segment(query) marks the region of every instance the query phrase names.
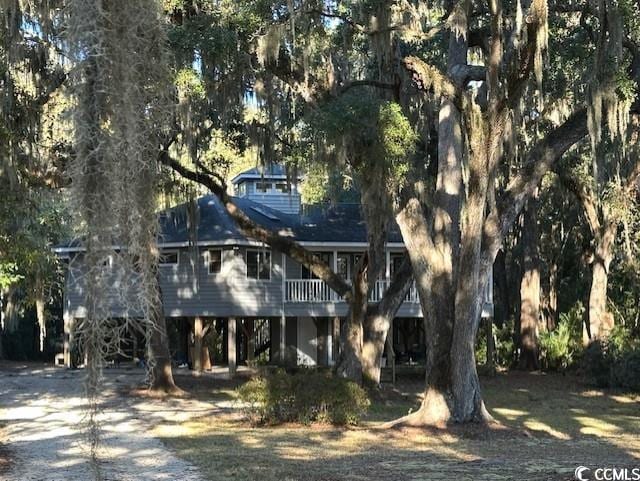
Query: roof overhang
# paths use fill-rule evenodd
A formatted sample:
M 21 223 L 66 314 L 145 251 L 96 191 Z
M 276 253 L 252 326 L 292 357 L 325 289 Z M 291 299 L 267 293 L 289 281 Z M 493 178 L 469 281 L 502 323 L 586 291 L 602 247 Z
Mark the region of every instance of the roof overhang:
M 368 243 L 364 242 L 338 242 L 316 241 L 298 241 L 297 243 L 304 247 L 330 249 L 347 249 L 368 248 Z M 266 243 L 250 240 L 244 240 L 230 239 L 228 240 L 204 241 L 197 242 L 196 245 L 200 247 L 221 246 L 256 247 L 267 247 Z M 61 255 L 86 251 L 86 248 L 78 246 L 72 247 L 58 247 L 51 249 L 55 253 Z M 157 247 L 164 248 L 185 248 L 194 245 L 190 242 L 159 242 Z M 392 248 L 403 249 L 405 245 L 401 242 L 388 242 L 385 246 Z M 122 246 L 112 246 L 112 250 L 121 250 Z

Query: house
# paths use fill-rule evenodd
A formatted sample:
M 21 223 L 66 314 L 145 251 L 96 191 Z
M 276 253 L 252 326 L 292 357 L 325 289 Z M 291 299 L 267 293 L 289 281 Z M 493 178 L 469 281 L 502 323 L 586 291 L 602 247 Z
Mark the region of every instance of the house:
M 190 360 L 190 340 L 203 323 L 209 323 L 219 342 L 211 348 L 215 363 L 226 363 L 234 370 L 236 363 L 258 359 L 265 362 L 289 365 L 325 366 L 334 364 L 338 356 L 340 327 L 347 313 L 347 304 L 323 282 L 302 266 L 284 254 L 246 237 L 240 232 L 216 196 L 206 194 L 193 203 L 186 203 L 160 213 L 160 281 L 164 311 L 172 336 L 172 351 L 176 360 Z M 367 248 L 366 229 L 358 204 L 302 205 L 297 183 L 286 177 L 283 167 L 273 166 L 266 170 L 251 169 L 236 176 L 232 181 L 236 204 L 252 219 L 263 226 L 288 236 L 319 255 L 346 279 L 350 279 L 360 257 Z M 424 356 L 424 338 L 422 314 L 416 289 L 412 286 L 393 323 L 393 344 L 398 362 L 416 362 Z M 83 248 L 77 243 L 56 248 L 58 254 L 68 257 L 64 293 L 65 363 L 70 364 L 69 346 L 74 323 L 85 316 L 83 270 Z M 404 245 L 396 224 L 388 232 L 386 247 L 386 269 L 383 277 L 377 281 L 370 297 L 371 302 L 379 301 L 404 255 Z M 111 304 L 114 318 L 124 315 L 122 308 L 115 299 Z M 492 307 L 489 296 L 484 308 L 488 315 Z

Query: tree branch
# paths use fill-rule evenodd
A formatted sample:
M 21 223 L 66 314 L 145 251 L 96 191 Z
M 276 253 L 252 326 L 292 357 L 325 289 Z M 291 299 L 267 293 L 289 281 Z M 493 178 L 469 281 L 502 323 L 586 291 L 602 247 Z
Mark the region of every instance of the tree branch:
M 411 73 L 418 90 L 432 92 L 439 96 L 447 97 L 451 99 L 455 99 L 460 97 L 460 92 L 456 85 L 449 80 L 448 77 L 435 67 L 428 64 L 422 60 L 414 56 L 410 56 L 403 59 L 404 67 Z
M 539 141 L 528 154 L 525 164 L 517 175 L 508 185 L 506 190 L 498 200 L 496 209 L 492 210 L 485 221 L 483 230 L 482 253 L 483 270 L 485 275 L 491 267 L 504 238 L 510 230 L 528 198 L 532 196 L 536 188 L 554 163 L 572 146 L 587 136 L 587 116 L 586 109 L 581 109 L 573 114 L 560 126 L 548 133 L 546 137 Z
M 170 156 L 167 149 L 163 148 L 160 152 L 158 160 L 162 164 L 170 168 L 184 178 L 200 184 L 209 189 L 223 204 L 227 212 L 236 223 L 245 236 L 263 242 L 272 248 L 281 252 L 303 265 L 326 283 L 333 290 L 348 301 L 351 297 L 351 286 L 317 256 L 303 247 L 295 241 L 263 227 L 252 220 L 234 203 L 232 198 L 228 195 L 225 188 L 204 171 L 197 172 L 183 166 Z

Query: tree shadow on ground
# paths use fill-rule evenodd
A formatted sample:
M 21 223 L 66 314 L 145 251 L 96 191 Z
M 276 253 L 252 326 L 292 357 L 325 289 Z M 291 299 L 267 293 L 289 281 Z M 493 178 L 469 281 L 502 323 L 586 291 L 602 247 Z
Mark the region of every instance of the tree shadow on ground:
M 640 447 L 637 412 L 634 398 L 614 393 L 599 393 L 586 389 L 573 378 L 515 374 L 484 380 L 489 409 L 507 428 L 493 431 L 451 429 L 445 431 L 416 429 L 380 430 L 365 422 L 365 427 L 349 429 L 312 426 L 289 426 L 254 428 L 241 421 L 215 416 L 207 416 L 157 433 L 178 454 L 200 467 L 206 479 L 319 480 L 354 480 L 377 479 L 381 480 L 496 479 L 572 479 L 576 466 L 637 466 Z M 403 409 L 413 404 L 415 399 L 408 398 L 389 409 Z M 379 408 L 379 418 L 388 415 L 384 405 Z

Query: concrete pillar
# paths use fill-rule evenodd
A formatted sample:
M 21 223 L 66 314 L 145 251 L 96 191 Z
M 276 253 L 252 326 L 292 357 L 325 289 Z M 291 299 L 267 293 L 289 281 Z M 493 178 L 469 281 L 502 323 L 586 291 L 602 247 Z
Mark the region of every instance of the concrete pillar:
M 229 376 L 232 377 L 236 373 L 237 367 L 236 355 L 237 349 L 236 335 L 237 331 L 237 325 L 236 318 L 232 317 L 228 318 L 227 340 L 228 360 L 228 364 Z
M 194 319 L 193 327 L 194 325 L 194 341 L 193 364 L 193 369 L 195 374 L 198 375 L 202 372 L 202 358 L 203 336 L 203 323 L 201 317 L 197 316 Z

